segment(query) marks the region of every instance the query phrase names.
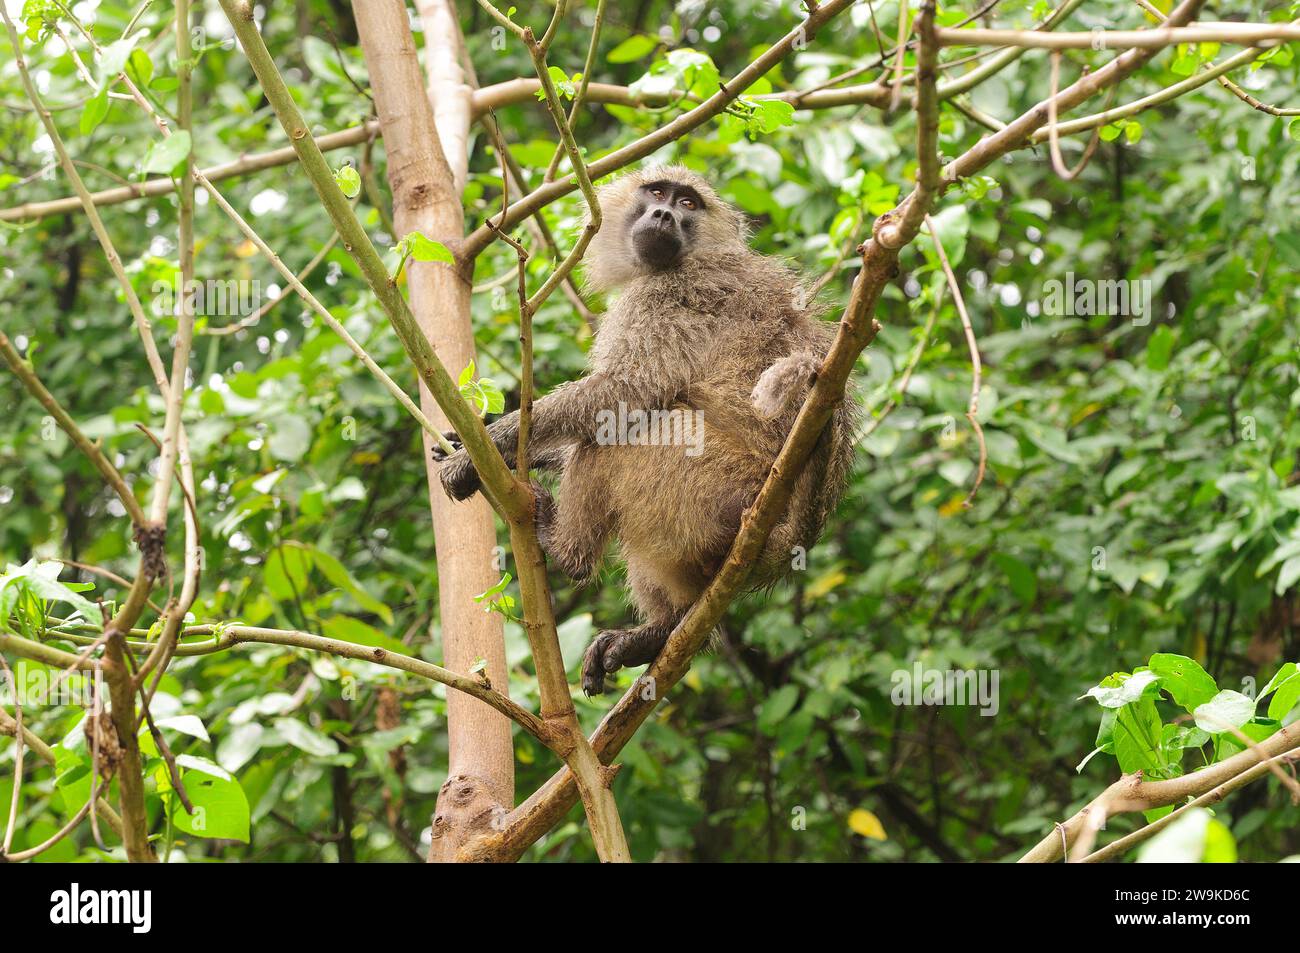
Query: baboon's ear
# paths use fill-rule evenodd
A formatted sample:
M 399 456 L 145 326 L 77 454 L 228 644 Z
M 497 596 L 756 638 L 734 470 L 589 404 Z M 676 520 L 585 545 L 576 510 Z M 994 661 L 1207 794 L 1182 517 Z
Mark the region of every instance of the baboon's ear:
M 615 290 L 637 274 L 636 262 L 631 253 L 627 232 L 629 214 L 634 204 L 641 179 L 637 172 L 614 179 L 598 188 L 597 197 L 601 211 L 602 226 L 590 243 L 583 261 L 584 284 L 589 289 L 597 293 Z M 590 210 L 583 223 L 583 229 L 590 220 Z

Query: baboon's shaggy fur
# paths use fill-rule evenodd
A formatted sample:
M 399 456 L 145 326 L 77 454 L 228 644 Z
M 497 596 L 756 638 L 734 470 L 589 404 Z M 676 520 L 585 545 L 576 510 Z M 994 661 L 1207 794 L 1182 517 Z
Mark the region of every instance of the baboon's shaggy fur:
M 656 167 L 623 176 L 599 190 L 604 225 L 591 244 L 584 264 L 589 287 L 614 295 L 591 352 L 588 376 L 561 386 L 535 403 L 529 449 L 531 466 L 562 469 L 558 504 L 539 488 L 538 530 L 545 551 L 571 578 L 588 580 L 597 570 L 611 536 L 617 537 L 627 565 L 632 598 L 644 623 L 636 628 L 601 632 L 586 652 L 582 685 L 589 694 L 604 691 L 604 673 L 652 661 L 673 628 L 715 575 L 736 536 L 742 515 L 767 476 L 834 336 L 834 328 L 811 312 L 798 277 L 783 264 L 750 250 L 741 214 L 723 202 L 705 180 L 686 169 Z M 789 509 L 772 534 L 750 580 L 757 587 L 769 585 L 790 570 L 793 547 L 811 547 L 842 491 L 852 459 L 855 402 L 847 396 L 825 431 L 795 489 Z M 632 224 L 644 210 L 643 186 L 664 181 L 691 186 L 703 200 L 704 213 L 676 264 L 655 271 L 639 260 L 630 239 Z M 702 446 L 597 443 L 598 411 L 617 413 L 621 401 L 629 409 L 701 411 L 704 430 Z M 478 489 L 477 475 L 463 449 L 446 459 L 441 476 L 449 495 L 461 500 Z M 488 428 L 507 462 L 514 464 L 518 413 L 511 413 Z

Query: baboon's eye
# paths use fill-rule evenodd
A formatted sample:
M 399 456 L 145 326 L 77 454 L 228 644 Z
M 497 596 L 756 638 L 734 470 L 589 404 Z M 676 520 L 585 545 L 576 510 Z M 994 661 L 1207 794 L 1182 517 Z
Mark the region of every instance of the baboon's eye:
M 662 199 L 664 196 L 664 190 L 658 188 L 654 188 L 649 190 L 652 196 L 658 199 Z
M 697 207 L 697 203 L 693 200 L 689 198 L 683 198 L 678 202 L 680 204 L 689 210 L 695 210 Z

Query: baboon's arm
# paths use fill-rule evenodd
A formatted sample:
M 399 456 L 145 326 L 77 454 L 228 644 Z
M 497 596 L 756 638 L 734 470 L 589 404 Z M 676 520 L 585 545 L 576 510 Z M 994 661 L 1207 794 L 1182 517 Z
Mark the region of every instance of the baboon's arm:
M 607 372 L 597 372 L 578 380 L 561 385 L 534 404 L 529 441 L 539 451 L 558 445 L 569 445 L 595 439 L 602 411 L 618 412 L 620 402 L 630 409 L 665 409 L 681 390 L 681 381 L 656 381 L 647 373 L 617 376 Z M 488 427 L 497 448 L 509 462 L 516 454 L 519 413 L 514 410 Z
M 598 371 L 576 381 L 564 384 L 534 403 L 529 440 L 530 465 L 549 457 L 559 448 L 595 439 L 602 411 L 618 412 L 620 402 L 630 409 L 662 409 L 668 407 L 685 384 L 684 375 L 677 373 L 651 373 L 643 368 L 626 373 Z M 446 457 L 441 473 L 443 486 L 454 499 L 465 499 L 479 489 L 478 476 L 464 449 Z M 489 435 L 507 463 L 513 466 L 517 455 L 519 413 L 515 411 L 500 418 L 488 427 Z

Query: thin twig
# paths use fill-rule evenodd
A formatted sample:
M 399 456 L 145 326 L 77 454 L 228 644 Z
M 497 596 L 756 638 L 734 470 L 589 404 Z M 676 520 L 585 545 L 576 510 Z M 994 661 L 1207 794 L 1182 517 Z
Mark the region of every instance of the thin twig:
M 1077 165 L 1071 169 L 1065 165 L 1060 148 L 1059 137 L 1057 133 L 1057 98 L 1059 91 L 1059 71 L 1061 55 L 1060 51 L 1053 51 L 1051 56 L 1048 130 L 1051 161 L 1054 169 L 1058 176 L 1065 181 L 1072 181 L 1086 168 L 1100 142 L 1100 126 L 1095 129 Z M 1108 92 L 1107 100 L 1103 109 L 1109 108 L 1118 87 L 1112 86 Z
M 975 481 L 963 503 L 968 509 L 985 477 L 987 461 L 987 447 L 982 427 L 978 421 L 979 397 L 982 384 L 982 366 L 976 339 L 959 284 L 952 269 L 932 218 L 926 214 L 925 221 L 960 317 L 968 346 L 972 367 L 972 382 L 969 402 L 966 416 L 976 435 L 979 447 L 979 462 Z
M 899 396 L 899 400 L 891 397 L 880 413 L 869 420 L 854 438 L 855 445 L 870 436 L 897 406 L 906 393 L 912 377 L 928 345 L 930 335 L 936 322 L 942 307 L 944 286 L 940 286 L 935 296 L 935 303 L 925 324 L 922 329 L 921 334 L 898 385 L 894 390 Z
M 0 844 L 0 859 L 8 855 L 18 823 L 18 810 L 23 782 L 24 764 L 23 708 L 17 679 L 4 656 L 0 653 L 0 668 L 3 679 L 11 689 L 15 711 L 14 719 L 16 724 L 14 762 L 14 772 L 11 795 L 4 836 Z
M 586 99 L 603 25 L 607 0 L 597 0 L 595 15 L 592 32 L 581 80 L 574 96 L 568 116 L 568 124 L 571 129 L 575 127 L 580 110 Z M 545 183 L 554 179 L 565 150 L 562 142 L 557 148 L 543 177 Z
M 115 492 L 135 526 L 147 526 L 149 521 L 131 489 L 97 444 L 86 437 L 71 417 L 46 388 L 31 368 L 21 357 L 5 333 L 0 330 L 0 356 L 32 396 L 41 404 L 78 449 L 87 457 L 105 482 Z

